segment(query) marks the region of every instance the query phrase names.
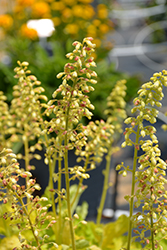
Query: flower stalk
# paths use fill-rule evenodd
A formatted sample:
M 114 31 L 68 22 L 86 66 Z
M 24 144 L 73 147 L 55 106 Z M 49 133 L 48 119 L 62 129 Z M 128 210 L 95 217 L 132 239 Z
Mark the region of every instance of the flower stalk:
M 160 157 L 160 151 L 158 147 L 158 141 L 155 134 L 156 130 L 152 125 L 145 126 L 144 123 L 145 120 L 153 124 L 156 122 L 156 118 L 158 114 L 158 110 L 153 106 L 161 107 L 161 101 L 163 97 L 162 89 L 163 85 L 167 87 L 166 76 L 167 72 L 163 71 L 162 73 L 155 73 L 148 83 L 143 84 L 141 88 L 138 92 L 138 96 L 134 100 L 134 108 L 130 111 L 133 113 L 138 112 L 137 117 L 130 117 L 125 120 L 125 123 L 132 125 L 125 129 L 124 136 L 125 134 L 125 142 L 122 143 L 122 147 L 130 146 L 134 146 L 133 170 L 131 170 L 123 165 L 123 163 L 117 166 L 117 170 L 124 168 L 120 171 L 125 177 L 128 171 L 132 172 L 132 176 L 131 195 L 125 197 L 130 205 L 130 210 L 128 236 L 127 250 L 131 250 L 132 229 L 136 227 L 142 229 L 141 233 L 135 229 L 134 231 L 140 238 L 142 243 L 149 247 L 151 243 L 152 250 L 161 246 L 156 240 L 156 234 L 162 230 L 162 225 L 166 224 L 162 216 L 164 214 L 164 203 L 161 202 L 162 197 L 166 197 L 166 192 L 164 188 L 166 180 L 161 176 L 165 174 L 163 169 L 166 169 L 166 164 Z M 133 210 L 134 206 L 138 207 L 142 204 L 142 211 L 134 215 Z M 150 240 L 145 237 L 145 232 L 151 230 Z M 141 149 L 144 153 L 138 157 L 138 152 Z M 131 135 L 135 135 L 135 141 L 132 140 Z M 150 139 L 143 140 L 147 135 Z M 158 204 L 158 209 L 156 208 L 156 204 Z M 137 200 L 134 202 L 134 197 Z
M 104 176 L 104 182 L 103 186 L 101 199 L 100 204 L 98 209 L 97 220 L 97 224 L 100 224 L 101 219 L 104 206 L 109 185 L 108 184 L 109 180 L 110 166 L 112 154 L 119 149 L 113 147 L 113 143 L 122 132 L 122 125 L 123 121 L 126 117 L 126 113 L 125 109 L 126 103 L 124 99 L 126 94 L 126 82 L 127 81 L 123 80 L 122 81 L 118 81 L 110 94 L 107 100 L 107 110 L 106 108 L 105 113 L 107 116 L 107 121 L 106 123 L 111 125 L 112 127 L 113 125 L 113 133 L 111 133 L 109 139 L 109 143 L 106 143 L 105 146 L 107 148 L 106 163 L 106 168 L 103 172 Z
M 131 191 L 130 205 L 129 214 L 129 219 L 128 232 L 127 249 L 128 250 L 130 250 L 132 234 L 133 223 L 132 216 L 133 218 L 134 201 L 135 188 L 136 180 L 136 174 L 135 176 L 136 172 L 137 165 L 138 153 L 138 147 L 136 146 L 134 149 L 133 167 L 132 174 Z M 139 125 L 137 128 L 136 136 L 136 140 L 135 145 L 138 145 L 139 144 L 139 140 L 140 132 Z

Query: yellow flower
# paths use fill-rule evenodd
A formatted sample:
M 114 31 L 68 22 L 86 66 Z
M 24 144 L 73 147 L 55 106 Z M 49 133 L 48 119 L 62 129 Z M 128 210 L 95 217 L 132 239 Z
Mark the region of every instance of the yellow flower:
M 32 6 L 34 4 L 34 0 L 17 0 L 16 3 L 16 7 L 18 5 L 24 7 Z
M 97 7 L 97 12 L 98 18 L 102 19 L 106 19 L 108 16 L 108 10 L 106 6 L 107 5 L 102 4 L 99 4 Z
M 90 55 L 94 58 L 94 62 L 96 60 L 97 56 L 98 55 L 94 52 Z M 93 42 L 94 44 L 94 39 Z
M 61 1 L 55 1 L 57 2 L 53 2 L 51 5 L 51 9 L 54 10 L 60 11 L 64 9 L 65 7 L 64 3 Z
M 32 15 L 36 18 L 45 18 L 50 17 L 50 7 L 46 2 L 40 1 L 42 2 L 36 2 L 32 7 Z
M 72 12 L 70 8 L 66 8 L 62 11 L 62 16 L 64 18 L 63 21 L 65 21 L 66 22 L 67 20 L 66 19 L 68 19 L 72 17 Z M 65 20 L 64 19 L 65 19 Z
M 86 4 L 92 3 L 94 1 L 92 0 L 77 0 L 80 2 Z
M 95 26 L 93 25 L 89 25 L 87 29 L 88 37 L 96 37 L 97 34 L 97 30 Z
M 94 8 L 90 5 L 89 5 L 85 6 L 85 7 L 83 11 L 83 18 L 86 19 L 91 19 L 95 14 Z
M 61 23 L 61 19 L 58 17 L 53 17 L 52 20 L 54 24 L 54 26 L 59 26 Z
M 24 37 L 28 38 L 32 40 L 36 40 L 38 36 L 37 31 L 35 29 L 29 28 L 28 28 L 26 24 L 23 24 L 21 27 L 21 35 Z
M 4 27 L 2 28 L 7 29 L 11 28 L 12 24 L 13 26 L 13 20 L 11 16 L 7 14 L 2 14 L 4 15 L 0 15 L 0 27 Z
M 104 34 L 106 34 L 110 29 L 108 25 L 106 24 L 101 24 L 99 27 L 100 32 Z
M 66 33 L 73 35 L 77 34 L 79 30 L 79 28 L 77 24 L 73 23 L 74 24 L 70 24 L 66 25 L 65 30 Z
M 97 19 L 94 19 L 93 22 L 94 25 L 98 27 L 101 23 L 101 21 Z
M 95 38 L 93 41 L 96 45 L 96 48 L 99 48 L 100 47 L 102 43 L 100 39 Z
M 83 6 L 81 5 L 74 5 L 72 9 L 73 15 L 77 17 L 83 17 Z

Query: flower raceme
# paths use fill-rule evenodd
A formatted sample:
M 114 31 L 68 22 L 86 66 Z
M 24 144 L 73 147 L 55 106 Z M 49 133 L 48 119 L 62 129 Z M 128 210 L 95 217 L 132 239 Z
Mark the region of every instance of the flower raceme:
M 40 123 L 42 123 L 41 107 L 40 105 L 41 101 L 47 101 L 47 97 L 41 94 L 44 92 L 44 88 L 40 86 L 41 84 L 34 75 L 31 75 L 31 71 L 28 68 L 29 62 L 22 62 L 18 61 L 18 66 L 14 70 L 16 74 L 15 76 L 18 80 L 18 84 L 13 87 L 14 91 L 12 92 L 14 97 L 11 103 L 10 109 L 10 113 L 13 119 L 13 125 L 15 128 L 15 138 L 14 136 L 15 142 L 19 141 L 23 142 L 26 152 L 25 156 L 18 154 L 18 158 L 26 158 L 26 170 L 30 167 L 29 163 L 30 159 L 31 159 L 35 156 L 36 159 L 40 159 L 40 156 L 36 154 L 30 154 L 36 150 L 42 150 L 41 144 L 37 143 L 30 148 L 30 144 L 40 136 L 41 132 Z
M 146 245 L 146 249 L 154 249 L 158 247 L 161 249 L 160 240 L 156 240 L 157 233 L 162 233 L 162 229 L 164 231 L 163 235 L 167 233 L 163 229 L 166 224 L 166 201 L 167 193 L 164 186 L 167 182 L 163 176 L 166 175 L 165 171 L 167 167 L 167 164 L 160 158 L 161 152 L 158 146 L 158 140 L 155 134 L 157 130 L 151 125 L 145 125 L 144 120 L 154 125 L 159 111 L 154 106 L 161 107 L 161 101 L 164 96 L 162 90 L 163 86 L 167 86 L 167 71 L 163 70 L 162 72 L 154 74 L 150 81 L 142 85 L 141 89 L 138 92 L 138 96 L 134 100 L 134 108 L 130 111 L 133 113 L 137 112 L 137 117 L 130 117 L 125 120 L 125 124 L 130 124 L 130 126 L 126 128 L 124 133 L 125 137 L 125 141 L 122 143 L 122 147 L 130 146 L 134 146 L 133 170 L 123 165 L 123 163 L 117 166 L 117 170 L 124 168 L 120 171 L 125 177 L 129 170 L 132 174 L 132 187 L 131 196 L 128 195 L 124 198 L 130 203 L 130 214 L 128 244 L 127 250 L 130 250 L 131 234 L 132 227 L 137 227 L 141 230 L 133 230 L 141 238 L 141 242 Z M 141 205 L 143 211 L 133 216 L 133 206 L 138 207 Z M 150 241 L 145 235 L 145 232 L 149 230 L 151 231 Z M 142 154 L 138 157 L 138 152 L 141 148 Z M 143 139 L 147 136 L 148 139 Z M 133 139 L 135 134 L 135 140 Z M 137 200 L 134 202 L 134 198 Z M 135 190 L 136 185 L 136 192 Z
M 77 42 L 72 43 L 75 47 L 72 53 L 68 53 L 66 56 L 71 61 L 64 66 L 64 72 L 59 73 L 57 76 L 58 78 L 62 78 L 62 83 L 56 91 L 52 95 L 54 99 L 50 100 L 48 103 L 43 105 L 46 109 L 44 113 L 49 116 L 53 113 L 56 116 L 48 122 L 46 122 L 46 130 L 50 133 L 55 132 L 57 135 L 57 140 L 63 141 L 66 135 L 68 138 L 68 148 L 72 149 L 76 143 L 77 137 L 77 125 L 84 116 L 90 119 L 92 115 L 91 110 L 95 108 L 91 103 L 87 95 L 89 92 L 95 90 L 90 84 L 96 84 L 97 81 L 94 79 L 97 75 L 95 71 L 91 68 L 96 66 L 91 55 L 94 52 L 95 44 L 92 43 L 92 38 L 84 38 L 83 43 Z M 58 98 L 59 93 L 62 95 L 62 99 Z
M 100 121 L 94 121 L 96 122 L 91 121 L 87 126 L 83 126 L 82 131 L 83 129 L 83 133 L 88 139 L 86 143 L 84 148 L 80 149 L 81 148 L 77 146 L 75 154 L 78 155 L 77 162 L 80 162 L 82 159 L 86 164 L 86 162 L 90 164 L 90 169 L 94 169 L 95 167 L 96 162 L 98 163 L 102 161 L 102 156 L 108 152 L 109 145 L 111 144 L 112 138 L 114 131 L 114 126 L 105 122 L 102 120 Z
M 104 112 L 107 116 L 107 123 L 114 125 L 115 128 L 113 129 L 117 132 L 122 133 L 122 121 L 127 117 L 125 109 L 126 105 L 126 103 L 124 99 L 126 94 L 126 80 L 121 80 L 116 83 L 115 86 L 110 94 L 107 99 L 107 108 Z
M 44 205 L 48 199 L 44 197 L 39 198 L 37 195 L 34 199 L 33 191 L 40 190 L 40 186 L 36 183 L 35 179 L 31 179 L 32 175 L 29 171 L 25 171 L 19 167 L 19 163 L 17 161 L 16 156 L 11 149 L 4 149 L 0 153 L 0 184 L 1 188 L 0 195 L 0 201 L 3 201 L 3 204 L 9 204 L 9 209 L 3 215 L 4 220 L 10 219 L 10 222 L 13 227 L 17 227 L 19 231 L 19 235 L 20 247 L 15 249 L 31 249 L 37 249 L 36 247 L 32 248 L 32 246 L 28 244 L 25 235 L 24 236 L 25 231 L 31 231 L 33 237 L 40 250 L 42 245 L 49 244 L 45 242 L 46 237 L 40 238 L 41 234 L 45 233 L 55 222 L 54 217 L 53 217 L 45 212 L 50 206 L 50 204 Z M 19 185 L 18 182 L 21 178 L 25 179 L 28 177 L 30 178 L 27 183 L 27 187 L 24 185 Z M 25 199 L 30 199 L 31 203 L 25 203 Z M 54 245 L 56 243 L 48 243 Z
M 4 148 L 11 148 L 14 137 L 15 130 L 13 126 L 14 125 L 13 120 L 13 118 L 9 111 L 9 107 L 7 103 L 6 104 L 6 99 L 8 99 L 4 95 L 2 91 L 0 91 L 0 115 L 1 113 L 0 120 L 0 132 L 1 130 L 0 137 L 0 151 Z
M 42 133 L 46 133 L 50 134 L 55 133 L 56 135 L 55 140 L 51 139 L 49 148 L 47 151 L 46 162 L 49 162 L 49 158 L 57 152 L 61 158 L 64 154 L 65 150 L 71 150 L 75 149 L 75 153 L 78 157 L 78 163 L 82 160 L 84 161 L 84 173 L 78 176 L 79 171 L 71 171 L 71 174 L 75 174 L 78 179 L 80 176 L 88 178 L 85 174 L 89 163 L 90 169 L 95 168 L 95 162 L 99 162 L 102 160 L 102 156 L 107 152 L 113 130 L 113 125 L 106 123 L 103 121 L 90 122 L 87 126 L 82 125 L 80 122 L 84 116 L 91 120 L 92 113 L 90 110 L 94 109 L 94 107 L 91 103 L 87 94 L 95 89 L 91 85 L 96 83 L 97 74 L 92 68 L 96 66 L 92 56 L 94 52 L 95 45 L 92 41 L 90 37 L 84 39 L 82 43 L 76 41 L 72 44 L 75 48 L 72 53 L 66 55 L 70 62 L 65 65 L 64 72 L 59 73 L 57 77 L 62 79 L 62 83 L 59 87 L 53 94 L 53 99 L 46 104 L 42 104 L 45 108 L 44 114 L 49 115 L 54 114 L 54 118 L 47 122 L 45 122 L 45 128 Z M 81 168 L 81 166 L 77 166 L 77 168 Z M 61 93 L 62 98 L 59 97 Z M 65 141 L 68 143 L 65 145 Z
M 134 99 L 134 103 L 135 107 L 131 110 L 132 114 L 138 111 L 138 115 L 135 119 L 135 117 L 130 117 L 125 120 L 126 125 L 127 124 L 131 124 L 131 127 L 127 128 L 126 129 L 124 133 L 125 137 L 125 142 L 123 142 L 122 147 L 128 146 L 132 146 L 132 144 L 134 144 L 130 138 L 130 136 L 132 133 L 136 134 L 136 131 L 133 129 L 137 126 L 139 126 L 141 136 L 144 137 L 148 135 L 154 140 L 155 138 L 155 143 L 157 142 L 156 137 L 154 134 L 157 130 L 152 126 L 148 126 L 144 127 L 143 122 L 145 120 L 153 124 L 156 122 L 156 118 L 158 114 L 158 110 L 153 106 L 161 107 L 162 105 L 160 101 L 161 101 L 164 95 L 162 91 L 163 85 L 167 87 L 167 81 L 166 83 L 167 75 L 166 77 L 167 72 L 165 70 L 161 73 L 155 73 L 148 83 L 143 84 L 141 88 L 138 92 L 139 96 Z M 145 142 L 141 141 L 141 146 L 143 142 L 144 143 Z M 135 145 L 136 147 L 140 145 Z

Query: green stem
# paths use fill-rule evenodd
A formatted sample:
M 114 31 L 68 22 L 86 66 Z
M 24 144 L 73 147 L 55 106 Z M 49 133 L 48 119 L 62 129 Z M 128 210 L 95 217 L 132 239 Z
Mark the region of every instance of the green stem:
M 54 168 L 52 163 L 55 161 L 52 162 L 50 158 L 49 160 L 49 189 L 54 190 L 53 175 L 53 170 Z M 53 214 L 56 219 L 56 210 L 55 201 L 54 192 L 49 192 L 51 193 L 52 207 Z
M 50 156 L 49 163 L 49 187 L 54 190 L 54 184 L 53 175 L 55 171 L 56 162 L 57 158 L 56 153 L 53 158 L 52 160 Z M 55 200 L 55 192 L 51 192 L 52 208 L 53 215 L 56 219 L 57 215 Z M 59 238 L 57 236 L 57 232 L 56 234 L 57 230 L 56 229 L 57 225 L 55 224 L 53 225 L 54 229 L 55 236 L 56 242 Z
M 100 204 L 98 209 L 97 220 L 97 224 L 100 224 L 103 210 L 105 201 L 108 188 L 108 182 L 110 170 L 111 156 L 111 145 L 110 148 L 108 155 L 106 157 L 106 169 L 104 171 L 104 181 L 102 194 Z
M 36 242 L 39 250 L 42 250 L 42 248 L 41 248 L 39 240 L 35 233 L 35 228 L 34 230 L 33 224 L 30 217 L 28 210 L 28 206 L 27 208 L 27 210 L 23 201 L 15 191 L 15 195 L 18 200 L 19 201 L 24 212 L 27 217 L 27 221 L 29 222 L 30 228 L 30 229 L 32 232 Z
M 49 183 L 48 185 L 49 189 L 52 189 L 50 190 L 54 189 L 53 176 L 53 174 L 55 170 L 55 166 L 56 162 L 55 160 L 56 156 L 52 162 L 52 160 L 50 156 L 49 157 L 49 165 L 48 163 L 49 169 Z M 56 210 L 55 199 L 54 192 L 50 192 L 52 203 L 52 207 L 53 215 L 55 218 L 56 220 Z M 46 134 L 44 134 L 46 146 L 46 148 L 49 148 L 49 142 L 48 138 Z M 55 239 L 57 238 L 56 231 L 56 229 L 54 231 L 55 231 Z M 42 123 L 42 129 L 44 129 L 44 125 Z M 56 228 L 56 225 L 55 223 L 54 226 Z
M 52 162 L 51 157 L 49 157 L 49 165 L 48 163 L 49 167 L 49 183 L 48 185 L 49 189 L 54 189 L 53 176 L 53 174 L 55 170 L 55 166 L 56 162 L 55 160 L 56 156 Z M 53 214 L 56 219 L 56 210 L 55 201 L 54 192 L 51 192 L 52 208 Z M 46 148 L 49 148 L 49 142 L 48 138 L 46 134 L 44 134 L 46 146 Z M 42 128 L 44 131 L 44 125 L 42 122 Z M 55 231 L 55 238 L 56 236 L 56 229 Z
M 62 240 L 62 225 L 61 210 L 62 205 L 61 200 L 61 194 L 60 196 L 61 190 L 61 176 L 62 178 L 61 169 L 61 158 L 59 154 L 58 165 L 58 167 L 59 171 L 58 169 L 59 174 L 58 185 L 58 189 L 59 197 L 58 201 L 59 207 L 59 230 L 60 234 L 59 237 L 58 241 L 59 239 L 58 243 L 61 244 Z
M 28 142 L 26 134 L 25 137 L 24 144 L 25 158 L 25 170 L 28 171 L 30 170 L 28 170 L 29 162 L 29 155 Z
M 69 219 L 70 229 L 72 244 L 72 249 L 74 250 L 76 249 L 75 242 L 74 232 L 73 225 L 72 215 L 71 211 L 70 196 L 70 183 L 69 179 L 68 166 L 68 151 L 69 150 L 65 149 L 65 157 L 64 161 L 65 165 L 65 175 L 66 187 L 67 203 L 68 215 Z M 65 140 L 65 145 L 67 145 L 68 139 L 67 140 L 67 135 L 66 133 Z
M 130 250 L 132 234 L 132 227 L 133 223 L 132 219 L 133 213 L 134 195 L 135 187 L 135 177 L 137 162 L 137 156 L 138 150 L 136 146 L 137 144 L 138 146 L 140 133 L 139 125 L 137 129 L 136 138 L 134 152 L 133 164 L 132 179 L 131 193 L 130 206 L 129 224 L 128 229 L 128 235 L 127 250 Z
M 68 170 L 69 172 L 68 165 L 68 135 L 69 117 L 70 107 L 72 96 L 71 94 L 69 101 L 69 103 L 66 114 L 66 126 L 65 130 L 68 132 L 65 135 L 64 145 L 65 147 L 64 161 L 65 169 L 65 176 L 66 188 L 67 206 L 69 221 L 70 229 L 72 244 L 72 249 L 74 250 L 76 249 L 75 240 L 73 224 L 72 214 L 71 210 L 70 193 L 70 184 L 69 175 Z M 74 81 L 73 86 L 75 86 L 76 81 L 75 83 Z
M 151 215 L 151 242 L 152 248 L 150 249 L 155 250 L 154 239 L 153 225 L 153 219 Z
M 82 186 L 83 180 L 85 178 L 81 177 L 78 185 L 77 190 L 72 202 L 71 203 L 71 208 L 73 206 L 79 194 L 80 187 Z M 85 171 L 86 172 L 89 161 L 89 156 L 87 156 L 85 163 L 84 169 Z
M 155 243 L 154 237 L 153 224 L 154 226 L 152 213 L 150 214 L 151 218 L 150 221 L 151 219 L 151 240 L 152 250 L 155 250 L 155 248 L 154 241 Z M 153 209 L 153 205 L 151 205 L 151 212 Z M 151 196 L 153 192 L 151 190 Z
M 26 130 L 25 128 L 24 138 L 25 136 L 24 141 L 24 146 L 25 160 L 25 170 L 28 171 L 30 170 L 28 168 L 29 164 L 29 148 L 27 136 L 26 134 L 27 134 Z M 27 175 L 26 180 L 26 188 L 28 185 L 27 186 L 29 179 L 29 178 Z M 30 202 L 30 198 L 27 198 L 27 204 L 31 203 Z M 28 210 L 28 207 L 27 208 Z

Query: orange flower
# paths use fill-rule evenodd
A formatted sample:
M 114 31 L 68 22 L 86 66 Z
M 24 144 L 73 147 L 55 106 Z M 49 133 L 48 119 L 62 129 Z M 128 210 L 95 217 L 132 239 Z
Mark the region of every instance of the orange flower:
M 19 5 L 23 7 L 33 6 L 32 5 L 34 4 L 34 0 L 17 0 L 16 2 L 16 6 Z
M 42 1 L 40 2 L 33 3 L 35 4 L 32 6 L 32 15 L 36 18 L 46 18 L 50 17 L 50 6 L 45 2 Z
M 106 5 L 103 4 L 99 4 L 97 7 L 97 14 L 100 19 L 106 19 L 108 16 L 108 11 Z
M 13 20 L 11 16 L 7 14 L 2 14 L 4 15 L 0 15 L 0 27 L 4 27 L 2 28 L 7 29 L 11 28 L 12 24 L 13 26 Z
M 28 28 L 26 24 L 23 24 L 21 27 L 21 35 L 24 37 L 28 38 L 32 40 L 36 40 L 38 37 L 37 31 L 35 29 L 29 28 Z
M 99 27 L 100 32 L 104 34 L 106 34 L 110 29 L 108 25 L 106 24 L 101 24 Z
M 79 2 L 86 4 L 92 3 L 94 1 L 92 0 L 79 0 Z
M 64 9 L 65 7 L 64 3 L 61 1 L 55 1 L 57 2 L 53 2 L 51 5 L 51 9 L 54 10 L 60 11 Z
M 69 34 L 74 35 L 78 33 L 79 29 L 78 25 L 73 23 L 74 24 L 70 24 L 66 25 L 65 30 L 65 32 Z

